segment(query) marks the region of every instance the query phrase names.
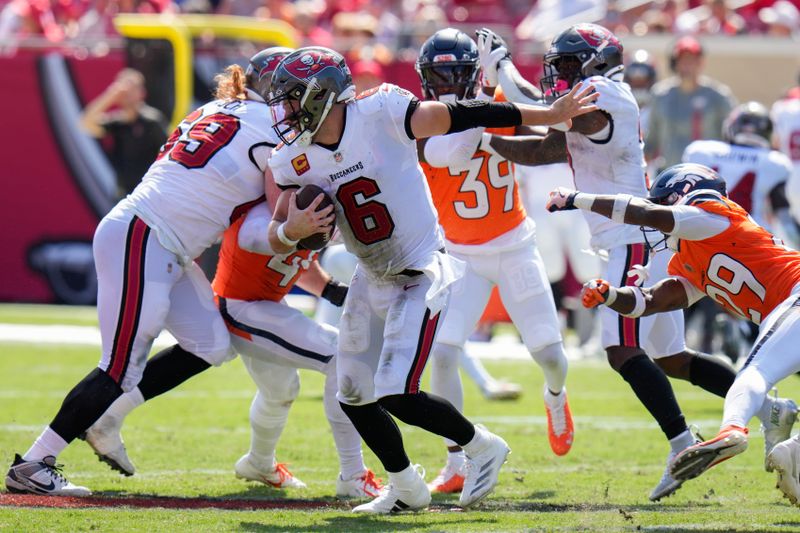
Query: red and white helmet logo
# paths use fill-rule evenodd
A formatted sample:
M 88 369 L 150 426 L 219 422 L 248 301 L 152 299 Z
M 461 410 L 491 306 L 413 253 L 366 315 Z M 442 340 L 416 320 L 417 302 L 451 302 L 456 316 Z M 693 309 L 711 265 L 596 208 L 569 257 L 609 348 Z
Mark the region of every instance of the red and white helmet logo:
M 590 46 L 595 48 L 604 47 L 611 44 L 619 47 L 619 43 L 616 37 L 610 32 L 601 26 L 588 23 L 576 25 L 575 30 Z
M 280 62 L 287 54 L 276 54 L 269 57 L 266 61 L 264 65 L 259 69 L 258 74 L 259 79 L 263 78 L 266 74 L 273 72 L 277 67 Z
M 310 51 L 302 55 L 298 58 L 286 64 L 285 67 L 288 72 L 299 79 L 307 79 L 315 76 L 327 68 L 338 68 L 338 60 L 334 55 L 327 53 L 315 51 Z

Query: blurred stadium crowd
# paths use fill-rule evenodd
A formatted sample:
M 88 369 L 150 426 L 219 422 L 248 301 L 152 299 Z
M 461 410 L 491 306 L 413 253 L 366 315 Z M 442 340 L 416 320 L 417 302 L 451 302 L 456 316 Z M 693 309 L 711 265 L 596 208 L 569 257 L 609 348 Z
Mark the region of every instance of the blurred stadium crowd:
M 567 20 L 594 21 L 607 27 L 623 40 L 627 35 L 674 34 L 767 34 L 795 39 L 800 29 L 800 0 L 569 0 L 188 0 L 0 0 L 0 41 L 6 49 L 15 44 L 45 43 L 60 44 L 83 39 L 116 36 L 112 20 L 118 13 L 179 13 L 232 15 L 283 20 L 297 29 L 305 45 L 315 44 L 346 50 L 368 46 L 377 60 L 385 62 L 395 58 L 414 57 L 422 40 L 436 30 L 451 25 L 491 25 L 519 48 L 520 41 L 540 41 L 552 36 L 552 26 L 562 27 Z

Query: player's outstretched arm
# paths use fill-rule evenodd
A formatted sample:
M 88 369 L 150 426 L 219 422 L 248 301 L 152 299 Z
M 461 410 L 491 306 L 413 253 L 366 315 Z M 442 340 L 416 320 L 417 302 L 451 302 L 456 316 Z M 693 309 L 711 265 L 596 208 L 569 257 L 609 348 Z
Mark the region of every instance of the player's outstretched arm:
M 604 305 L 624 316 L 635 317 L 644 316 L 681 309 L 688 307 L 689 301 L 684 283 L 676 278 L 667 278 L 648 288 L 631 287 L 615 288 L 608 281 L 601 279 L 591 280 L 583 286 L 581 296 L 584 307 L 589 308 Z
M 550 193 L 546 208 L 551 212 L 578 209 L 594 212 L 620 223 L 654 228 L 664 233 L 671 233 L 675 226 L 675 218 L 671 207 L 654 204 L 645 199 L 635 197 L 626 194 L 608 195 L 599 195 L 584 193 L 566 188 L 560 187 Z
M 316 233 L 330 231 L 335 216 L 333 204 L 318 211 L 316 209 L 324 198 L 323 194 L 318 195 L 306 209 L 298 209 L 296 202 L 296 194 L 294 188 L 282 192 L 278 198 L 272 220 L 268 229 L 268 236 L 269 244 L 276 254 L 287 254 L 293 252 L 300 240 Z
M 476 100 L 464 100 L 447 104 L 435 101 L 421 101 L 412 114 L 410 121 L 411 132 L 416 139 L 461 131 L 478 127 L 505 127 L 523 125 L 531 126 L 556 124 L 564 122 L 570 125 L 572 117 L 578 116 L 598 110 L 594 102 L 599 96 L 591 85 L 583 85 L 579 83 L 567 94 L 558 99 L 550 106 L 542 107 L 538 106 L 518 105 L 507 102 L 488 102 Z
M 318 261 L 314 260 L 298 279 L 296 284 L 304 290 L 314 295 L 325 299 L 334 305 L 339 307 L 343 305 L 345 299 L 348 291 L 348 285 L 333 280 L 330 275 L 321 266 Z
M 481 144 L 481 149 L 492 150 L 504 158 L 514 163 L 529 166 L 552 164 L 567 161 L 567 155 L 565 133 L 557 131 L 552 131 L 544 137 L 533 135 L 511 136 L 491 135 L 487 145 L 489 149 L 485 148 L 485 140 Z

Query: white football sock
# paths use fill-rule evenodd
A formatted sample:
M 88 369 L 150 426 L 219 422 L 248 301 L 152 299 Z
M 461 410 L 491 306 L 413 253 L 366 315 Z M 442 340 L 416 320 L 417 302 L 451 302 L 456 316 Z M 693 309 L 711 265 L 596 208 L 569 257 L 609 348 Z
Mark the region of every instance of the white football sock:
M 24 454 L 23 459 L 26 461 L 38 461 L 48 456 L 56 457 L 66 448 L 68 444 L 64 439 L 48 426 L 47 426 L 36 440 L 28 451 Z
M 340 463 L 340 475 L 343 480 L 349 480 L 361 476 L 367 469 L 364 463 L 363 459 L 360 435 L 342 409 L 340 404 L 336 398 L 337 386 L 337 379 L 335 365 L 332 361 L 325 381 L 323 401 L 325 412 L 331 428 Z
M 695 443 L 695 439 L 688 427 L 686 430 L 677 436 L 669 440 L 672 452 L 676 454 L 687 448 Z
M 253 399 L 250 410 L 251 442 L 249 453 L 252 459 L 258 463 L 266 465 L 275 463 L 275 449 L 286 423 L 292 402 L 278 401 L 269 401 L 258 391 Z
M 746 427 L 748 422 L 764 406 L 766 397 L 773 384 L 768 383 L 756 367 L 748 366 L 739 373 L 727 394 L 724 402 L 723 421 L 721 427 L 732 425 Z
M 413 465 L 410 465 L 402 471 L 396 473 L 388 472 L 389 479 L 392 484 L 399 488 L 407 488 L 413 485 L 418 476 L 418 475 Z
M 554 396 L 559 394 L 564 388 L 568 365 L 562 342 L 558 342 L 546 346 L 540 349 L 535 352 L 531 352 L 532 357 L 542 369 L 544 375 L 547 388 L 552 392 Z
M 462 348 L 449 344 L 435 343 L 431 355 L 430 363 L 431 369 L 431 378 L 430 387 L 432 393 L 449 401 L 459 412 L 463 412 L 463 390 L 460 375 L 458 371 L 463 352 Z M 445 445 L 449 447 L 458 446 L 455 442 L 444 438 Z
M 136 408 L 142 405 L 145 401 L 139 388 L 137 387 L 128 392 L 124 393 L 115 400 L 103 415 L 110 415 L 122 420 L 132 411 Z

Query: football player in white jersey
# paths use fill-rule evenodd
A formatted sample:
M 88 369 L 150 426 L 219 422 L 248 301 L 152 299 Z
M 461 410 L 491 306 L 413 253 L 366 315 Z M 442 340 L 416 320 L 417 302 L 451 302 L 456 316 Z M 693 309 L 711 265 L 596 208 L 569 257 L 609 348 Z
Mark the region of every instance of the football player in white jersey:
M 686 163 L 698 163 L 714 169 L 725 179 L 730 198 L 750 213 L 757 224 L 783 237 L 796 248 L 798 244 L 796 226 L 791 216 L 785 190 L 786 184 L 792 172 L 792 163 L 786 155 L 778 151 L 770 149 L 773 127 L 767 108 L 758 102 L 746 102 L 734 108 L 724 122 L 722 134 L 724 141 L 708 140 L 693 141 L 684 151 L 682 161 Z M 770 223 L 773 216 L 779 224 Z
M 260 482 L 275 488 L 304 488 L 305 484 L 274 458 L 276 447 L 288 418 L 289 410 L 299 391 L 297 368 L 309 368 L 326 374 L 323 402 L 340 458 L 340 473 L 336 482 L 336 495 L 346 497 L 375 497 L 380 484 L 363 464 L 360 448 L 360 438 L 335 399 L 336 389 L 335 347 L 338 332 L 307 319 L 298 311 L 285 305 L 282 298 L 296 283 L 334 306 L 342 306 L 348 287 L 334 281 L 311 260 L 315 252 L 301 251 L 287 258 L 282 256 L 263 257 L 271 254 L 265 237 L 271 214 L 263 201 L 250 209 L 226 230 L 212 287 L 229 330 L 233 332 L 232 343 L 258 388 L 250 409 L 251 448 L 234 466 L 237 477 Z M 126 415 L 152 397 L 141 392 L 151 390 L 153 381 L 167 379 L 156 370 L 150 371 L 152 359 L 145 368 L 145 376 L 140 385 L 120 396 L 86 433 L 85 439 L 101 460 L 124 475 L 134 475 L 135 469 L 120 435 Z M 271 46 L 250 58 L 245 77 L 246 87 L 253 88 L 260 95 L 268 95 L 270 76 L 280 60 L 293 50 Z M 157 393 L 162 394 L 168 389 L 162 386 Z
M 543 394 L 548 423 L 548 437 L 552 450 L 558 455 L 566 455 L 572 446 L 574 430 L 565 387 L 568 365 L 563 346 L 556 308 L 536 243 L 535 226 L 523 207 L 512 163 L 520 162 L 519 154 L 541 137 L 530 137 L 531 129 L 509 128 L 496 129 L 477 128 L 419 140 L 420 158 L 444 234 L 448 252 L 466 263 L 465 275 L 454 284 L 449 307 L 431 353 L 431 392 L 448 400 L 459 410 L 463 410 L 463 390 L 458 370 L 465 344 L 478 322 L 494 287 L 498 287 L 502 301 L 533 359 L 541 368 L 545 378 Z M 477 44 L 466 33 L 448 27 L 435 33 L 422 45 L 416 65 L 426 100 L 445 102 L 461 99 L 493 101 L 498 94 L 496 77 L 483 76 L 483 83 L 479 84 L 480 65 L 491 63 L 492 46 L 505 49 L 503 40 L 489 30 L 479 31 Z M 465 455 L 456 443 L 445 439 L 448 451 L 446 465 L 428 486 L 434 492 L 451 493 L 463 490 Z M 504 146 L 493 147 L 492 142 L 497 134 L 509 136 L 504 142 L 518 141 L 511 151 Z
M 614 34 L 605 28 L 594 24 L 577 24 L 556 36 L 544 58 L 544 75 L 541 82 L 544 95 L 556 96 L 580 81 L 592 84 L 598 93 L 598 111 L 577 118 L 567 132 L 551 131 L 538 149 L 555 154 L 568 153 L 577 188 L 595 193 L 612 193 L 640 197 L 647 196 L 647 182 L 642 142 L 639 130 L 639 109 L 630 88 L 623 80 L 622 46 Z M 688 428 L 667 376 L 686 380 L 723 398 L 735 379 L 733 370 L 717 360 L 687 349 L 684 342 L 683 312 L 678 311 L 642 318 L 625 317 L 604 308 L 600 312 L 602 342 L 610 364 L 629 384 L 638 398 L 656 420 L 671 444 L 667 464 L 676 454 L 694 444 L 695 438 Z M 621 286 L 640 284 L 649 275 L 643 286 L 648 286 L 665 277 L 669 253 L 651 255 L 639 228 L 622 224 L 618 217 L 609 219 L 590 212 L 584 212 L 592 234 L 591 244 L 594 249 L 607 251 L 608 259 L 604 279 L 617 280 Z M 661 479 L 649 496 L 654 501 L 673 494 L 683 481 L 674 479 L 666 468 Z M 499 69 L 501 86 L 509 98 L 522 92 L 511 87 L 507 64 Z M 775 404 L 785 411 L 787 420 L 797 410 L 793 403 Z
M 774 103 L 771 109 L 770 113 L 774 126 L 774 139 L 775 147 L 791 159 L 793 166 L 793 173 L 786 186 L 786 192 L 794 219 L 800 224 L 800 86 L 791 89 L 785 96 Z
M 594 109 L 588 87 L 577 86 L 568 95 L 546 108 L 487 102 L 419 102 L 411 93 L 387 83 L 356 98 L 348 66 L 341 55 L 326 48 L 308 47 L 287 56 L 273 74 L 270 104 L 277 117 L 275 128 L 284 143 L 274 150 L 269 165 L 276 184 L 282 188 L 269 231 L 270 246 L 278 253 L 293 252 L 299 239 L 329 229 L 334 217 L 347 249 L 359 258 L 340 325 L 338 375 L 340 403 L 368 446 L 375 452 L 389 474 L 389 484 L 376 500 L 354 508 L 354 512 L 385 513 L 426 508 L 432 498 L 424 480 L 405 454 L 401 434 L 391 415 L 454 441 L 464 449 L 470 463 L 459 504 L 466 507 L 484 498 L 494 487 L 509 450 L 503 439 L 469 422 L 448 401 L 419 391 L 419 384 L 452 283 L 463 273 L 463 264 L 442 252 L 444 241 L 426 182 L 417 161 L 416 139 L 484 126 L 493 127 L 558 123 Z M 295 189 L 311 184 L 321 187 L 335 202 L 317 212 L 322 194 L 304 211 L 295 205 Z
M 217 99 L 188 114 L 171 136 L 137 188 L 100 221 L 93 243 L 98 280 L 98 312 L 102 341 L 102 356 L 99 364 L 66 397 L 58 413 L 23 456 L 17 455 L 5 479 L 9 491 L 51 495 L 89 495 L 89 489 L 68 483 L 56 465 L 56 457 L 73 440 L 85 432 L 122 393 L 137 390 L 144 399 L 152 398 L 202 371 L 234 357 L 228 330 L 214 303 L 211 286 L 194 259 L 220 238 L 225 229 L 253 204 L 264 201 L 264 173 L 274 137 L 267 106 L 258 91 L 245 87 L 243 70 L 235 65 L 218 77 Z M 165 328 L 179 341 L 146 361 L 154 339 Z

